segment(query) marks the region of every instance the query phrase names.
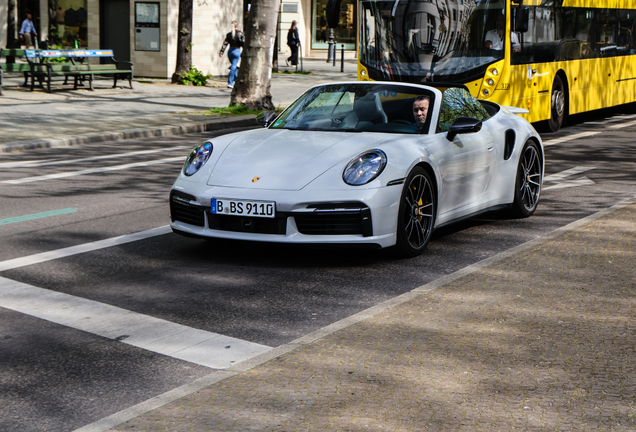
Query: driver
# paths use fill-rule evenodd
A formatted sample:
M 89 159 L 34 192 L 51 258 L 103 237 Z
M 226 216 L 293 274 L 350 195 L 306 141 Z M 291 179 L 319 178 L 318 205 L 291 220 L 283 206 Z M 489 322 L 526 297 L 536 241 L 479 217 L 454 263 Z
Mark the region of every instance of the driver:
M 413 114 L 417 125 L 418 131 L 422 132 L 427 117 L 430 100 L 430 96 L 418 96 L 413 103 Z
M 501 50 L 504 48 L 504 43 L 505 25 L 506 23 L 504 15 L 500 13 L 497 17 L 496 22 L 496 29 L 491 30 L 486 33 L 485 40 L 485 47 L 490 49 Z M 520 51 L 520 47 L 517 35 L 516 33 L 511 31 L 510 37 L 512 50 L 516 52 Z

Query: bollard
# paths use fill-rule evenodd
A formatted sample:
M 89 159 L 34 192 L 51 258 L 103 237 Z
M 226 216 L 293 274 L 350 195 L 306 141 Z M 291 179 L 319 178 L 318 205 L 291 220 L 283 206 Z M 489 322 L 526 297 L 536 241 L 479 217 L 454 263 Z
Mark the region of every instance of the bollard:
M 344 48 L 344 44 L 342 44 L 341 47 L 341 72 L 344 72 L 344 55 L 345 51 Z
M 329 33 L 328 50 L 328 54 L 327 63 L 331 63 L 332 61 L 332 54 L 335 53 L 335 50 L 332 50 L 332 47 L 335 47 L 335 43 L 333 34 L 333 30 L 334 29 L 330 28 Z
M 334 40 L 333 51 L 333 66 L 336 66 L 337 54 L 337 44 Z

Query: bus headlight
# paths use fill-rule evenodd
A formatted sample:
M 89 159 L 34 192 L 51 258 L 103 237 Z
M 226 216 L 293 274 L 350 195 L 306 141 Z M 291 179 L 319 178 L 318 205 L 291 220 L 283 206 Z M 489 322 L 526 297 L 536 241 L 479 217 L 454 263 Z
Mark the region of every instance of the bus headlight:
M 489 79 L 488 78 L 487 83 L 489 86 L 493 86 L 494 85 L 494 81 L 493 79 Z
M 496 69 L 492 69 L 492 71 L 491 71 L 494 76 L 497 76 L 498 74 L 498 70 Z
M 484 95 L 487 96 L 488 96 L 490 92 L 489 91 L 488 89 L 484 89 L 483 92 Z

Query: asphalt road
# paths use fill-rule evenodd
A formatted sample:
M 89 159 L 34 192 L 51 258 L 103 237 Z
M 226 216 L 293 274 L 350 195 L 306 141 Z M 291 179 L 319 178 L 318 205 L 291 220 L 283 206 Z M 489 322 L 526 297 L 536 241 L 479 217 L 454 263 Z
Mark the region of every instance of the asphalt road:
M 325 249 L 268 244 L 197 240 L 165 233 L 126 243 L 108 240 L 162 227 L 169 223 L 168 193 L 190 148 L 213 134 L 139 140 L 4 155 L 0 164 L 0 279 L 20 282 L 27 309 L 40 302 L 44 306 L 22 313 L 0 306 L 0 431 L 70 431 L 211 373 L 209 363 L 182 360 L 175 347 L 140 348 L 129 340 L 124 325 L 116 327 L 111 319 L 123 310 L 134 313 L 122 319 L 158 319 L 199 331 L 192 336 L 221 335 L 222 349 L 264 350 L 284 344 L 327 325 L 606 208 L 634 195 L 636 180 L 636 147 L 632 144 L 636 118 L 626 107 L 573 118 L 570 127 L 546 137 L 546 176 L 540 206 L 533 217 L 514 221 L 493 213 L 437 231 L 425 254 L 410 260 L 396 259 L 390 252 L 349 249 Z M 74 301 L 103 314 L 93 328 L 114 325 L 110 333 L 101 334 L 80 330 L 90 318 L 79 317 Z M 82 246 L 71 255 L 67 247 Z M 36 255 L 54 250 L 53 256 Z M 53 314 L 52 319 L 42 319 L 43 314 Z

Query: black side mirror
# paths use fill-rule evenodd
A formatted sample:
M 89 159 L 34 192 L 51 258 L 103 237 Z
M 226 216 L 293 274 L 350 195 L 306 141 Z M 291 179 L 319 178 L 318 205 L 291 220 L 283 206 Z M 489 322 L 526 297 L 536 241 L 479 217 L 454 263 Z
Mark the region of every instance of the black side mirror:
M 521 6 L 516 9 L 516 13 L 514 23 L 514 32 L 526 33 L 529 29 L 529 7 L 525 6 Z
M 256 123 L 261 126 L 266 128 L 269 127 L 274 120 L 277 116 L 275 112 L 273 111 L 265 111 L 267 112 L 262 112 L 257 115 L 256 119 Z
M 338 27 L 339 23 L 340 11 L 341 0 L 328 0 L 326 7 L 326 17 L 329 28 L 334 28 Z
M 451 124 L 448 133 L 446 137 L 449 141 L 453 141 L 458 134 L 471 133 L 479 132 L 482 127 L 482 121 L 472 118 L 463 117 L 459 117 Z

